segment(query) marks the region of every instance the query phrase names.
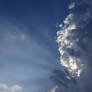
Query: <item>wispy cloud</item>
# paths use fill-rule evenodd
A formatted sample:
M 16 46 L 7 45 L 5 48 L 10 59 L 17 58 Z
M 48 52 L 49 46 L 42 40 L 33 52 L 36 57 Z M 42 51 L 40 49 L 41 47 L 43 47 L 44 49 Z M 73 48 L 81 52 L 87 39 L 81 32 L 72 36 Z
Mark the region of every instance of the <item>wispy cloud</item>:
M 3 89 L 8 90 L 9 89 L 7 85 L 5 84 L 1 84 L 0 82 L 0 89 Z
M 19 92 L 23 90 L 23 86 L 22 88 L 21 86 L 16 84 L 17 85 L 13 85 L 10 87 L 6 84 L 4 84 L 0 83 L 0 90 L 2 90 L 2 92 Z

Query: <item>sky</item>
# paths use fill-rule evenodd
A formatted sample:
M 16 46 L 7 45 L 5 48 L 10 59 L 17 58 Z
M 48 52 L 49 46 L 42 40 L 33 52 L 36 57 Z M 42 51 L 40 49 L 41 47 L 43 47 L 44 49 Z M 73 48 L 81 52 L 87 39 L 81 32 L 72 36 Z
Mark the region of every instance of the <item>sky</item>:
M 68 92 L 66 91 L 73 92 L 92 92 L 92 87 L 91 89 L 92 84 L 90 82 L 92 76 L 91 71 L 92 65 L 91 61 L 92 51 L 91 46 L 92 48 L 91 40 L 92 42 L 92 34 L 91 30 L 92 20 L 91 13 L 92 15 L 92 2 L 91 0 L 85 1 L 87 0 L 1 0 L 0 3 L 0 92 L 62 92 Z M 86 80 L 87 82 L 83 81 Z

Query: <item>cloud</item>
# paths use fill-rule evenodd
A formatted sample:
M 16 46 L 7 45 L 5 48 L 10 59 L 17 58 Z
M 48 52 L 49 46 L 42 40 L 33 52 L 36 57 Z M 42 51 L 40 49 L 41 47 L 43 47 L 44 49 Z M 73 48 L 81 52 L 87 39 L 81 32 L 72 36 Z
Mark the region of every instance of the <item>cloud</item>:
M 17 85 L 17 84 L 10 87 L 8 85 L 0 83 L 0 91 L 2 88 L 2 92 L 20 92 L 20 91 L 24 89 L 19 85 Z
M 61 55 L 60 60 L 61 65 L 67 68 L 69 72 L 70 72 L 72 77 L 75 75 L 80 76 L 81 69 L 79 67 L 78 62 L 79 62 L 81 61 L 74 56 L 70 55 L 68 51 L 67 50 L 67 49 L 71 49 L 71 51 L 73 47 L 76 46 L 77 47 L 76 41 L 78 40 L 76 39 L 72 39 L 74 35 L 73 36 L 73 31 L 77 29 L 77 28 L 76 24 L 75 24 L 71 22 L 73 18 L 73 14 L 70 13 L 65 19 L 64 22 L 64 27 L 63 25 L 62 30 L 58 31 L 57 34 L 57 41 L 59 44 L 59 51 Z
M 9 23 L 5 21 L 3 21 L 2 26 L 0 26 L 1 31 L 0 32 L 0 43 L 3 43 L 0 46 L 0 57 L 1 55 L 0 62 L 0 82 L 7 83 L 9 83 L 10 84 L 5 86 L 8 86 L 7 89 L 3 89 L 3 91 L 2 90 L 1 88 L 0 92 L 3 92 L 5 91 L 10 92 L 19 92 L 20 87 L 16 85 L 13 85 L 11 84 L 15 84 L 16 82 L 23 85 L 25 87 L 23 91 L 21 92 L 29 92 L 30 89 L 33 92 L 42 92 L 47 89 L 49 89 L 50 86 L 52 86 L 52 82 L 49 78 L 50 75 L 51 77 L 52 72 L 55 67 L 55 66 L 54 62 L 52 66 L 49 65 L 52 63 L 53 59 L 53 55 L 51 51 L 42 44 L 40 44 L 41 38 L 40 41 L 38 41 L 36 36 L 40 35 L 38 34 L 37 34 L 34 36 L 33 32 L 32 35 L 29 29 L 28 31 L 27 28 L 24 27 L 26 26 L 22 26 L 18 25 L 19 26 L 13 25 L 15 24 L 14 21 L 9 25 Z M 11 88 L 9 85 L 12 85 Z M 39 82 L 40 80 L 40 84 L 39 86 Z M 55 58 L 54 61 L 55 63 Z
M 72 2 L 68 7 L 69 9 L 73 9 L 75 6 L 75 2 Z
M 17 90 L 22 90 L 23 88 L 21 86 L 17 85 L 14 85 L 10 88 L 11 92 L 19 91 Z
M 65 26 L 66 24 L 70 24 L 71 20 L 72 22 L 73 17 L 73 13 L 71 13 L 65 18 L 64 22 Z
M 59 50 L 61 57 L 60 55 L 60 60 L 61 66 L 65 67 L 66 68 L 67 68 L 71 75 L 71 77 L 77 76 L 78 77 L 79 77 L 81 72 L 84 65 L 83 66 L 83 62 L 81 62 L 81 58 L 79 58 L 75 55 L 70 54 L 73 53 L 78 53 L 76 52 L 81 51 L 81 53 L 83 53 L 82 48 L 78 46 L 79 40 L 79 38 L 77 36 L 78 31 L 77 30 L 82 28 L 86 26 L 85 25 L 89 23 L 90 19 L 92 18 L 91 15 L 92 11 L 91 13 L 91 7 L 90 10 L 87 10 L 86 8 L 86 12 L 82 14 L 83 13 L 72 13 L 74 12 L 69 13 L 69 14 L 65 19 L 63 24 L 62 25 L 64 26 L 60 26 L 61 30 L 57 32 L 57 42 L 59 45 Z M 75 4 L 75 2 L 73 2 L 69 5 L 69 9 L 72 8 L 74 8 Z M 89 6 L 91 5 L 87 2 L 87 3 Z M 83 2 L 82 4 L 84 4 Z
M 9 89 L 7 85 L 5 84 L 1 84 L 0 82 L 0 89 L 3 89 L 8 90 Z
M 59 49 L 58 48 L 60 55 L 60 62 L 61 68 L 59 70 L 55 71 L 54 72 L 53 76 L 50 78 L 56 83 L 54 84 L 58 86 L 59 87 L 55 89 L 55 92 L 92 92 L 92 87 L 91 89 L 92 82 L 91 84 L 92 76 L 91 72 L 92 70 L 92 62 L 91 64 L 92 58 L 92 48 L 91 50 L 92 42 L 91 44 L 92 38 L 92 26 L 91 28 L 92 22 L 92 1 L 90 0 L 84 0 L 78 1 L 79 0 L 75 1 L 76 7 L 81 6 L 83 8 L 82 6 L 85 4 L 89 7 L 85 8 L 84 7 L 85 11 L 77 12 L 78 11 L 73 12 L 71 11 L 66 17 L 62 24 L 59 25 L 63 25 L 58 27 L 62 28 L 58 31 L 57 32 L 57 41 Z M 75 5 L 70 4 L 68 8 L 71 9 L 75 7 Z
M 51 89 L 51 92 L 56 92 L 56 90 L 58 87 L 59 86 L 55 86 L 55 87 Z

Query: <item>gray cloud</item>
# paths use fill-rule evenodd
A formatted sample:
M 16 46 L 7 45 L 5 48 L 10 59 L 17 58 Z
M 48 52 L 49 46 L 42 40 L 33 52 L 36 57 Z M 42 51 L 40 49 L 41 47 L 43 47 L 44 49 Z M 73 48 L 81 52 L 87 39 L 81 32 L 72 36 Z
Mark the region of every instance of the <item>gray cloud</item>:
M 85 9 L 85 11 L 77 12 L 72 13 L 74 12 L 71 11 L 67 17 L 65 19 L 63 24 L 59 24 L 63 26 L 60 26 L 61 30 L 57 32 L 57 42 L 59 45 L 60 59 L 60 63 L 62 68 L 56 72 L 55 72 L 51 78 L 56 84 L 55 87 L 55 92 L 74 92 L 92 92 L 92 87 L 91 89 L 92 84 L 91 81 L 92 75 L 91 73 L 92 69 L 92 65 L 91 63 L 92 59 L 91 54 L 92 56 L 92 48 L 91 50 L 92 42 L 91 44 L 92 38 L 92 31 L 91 33 L 92 26 L 91 28 L 92 22 L 92 16 L 91 18 L 92 12 L 92 1 L 90 0 L 83 0 L 77 1 L 79 0 L 75 1 L 75 7 L 77 7 L 81 6 L 85 4 L 89 7 L 86 8 L 84 7 L 81 7 Z M 76 9 L 74 10 L 76 11 Z M 57 85 L 57 89 L 56 87 Z

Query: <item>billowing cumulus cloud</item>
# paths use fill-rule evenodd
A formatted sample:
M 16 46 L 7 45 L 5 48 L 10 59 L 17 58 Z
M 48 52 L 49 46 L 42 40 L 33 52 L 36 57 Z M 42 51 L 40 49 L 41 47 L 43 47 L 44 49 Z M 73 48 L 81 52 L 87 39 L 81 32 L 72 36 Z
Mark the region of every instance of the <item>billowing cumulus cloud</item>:
M 60 55 L 60 59 L 61 69 L 59 70 L 54 71 L 54 75 L 50 78 L 53 79 L 57 86 L 57 89 L 56 87 L 55 92 L 88 92 L 92 92 L 92 88 L 91 87 L 92 85 L 90 81 L 91 81 L 92 73 L 91 75 L 92 67 L 92 62 L 91 64 L 92 58 L 91 59 L 92 53 L 92 47 L 91 49 L 92 43 L 91 44 L 92 38 L 92 31 L 91 33 L 92 26 L 91 28 L 92 22 L 92 16 L 91 18 L 92 12 L 92 1 L 90 0 L 76 0 L 76 1 L 70 4 L 68 8 L 71 9 L 74 8 L 73 12 L 70 10 L 70 12 L 63 22 L 62 26 L 58 26 L 62 29 L 61 30 L 57 32 L 57 41 L 59 48 Z M 78 6 L 79 8 L 81 5 L 82 10 L 79 12 L 76 10 Z M 75 5 L 76 3 L 76 9 L 75 7 L 74 9 Z M 86 5 L 88 7 L 83 7 Z
M 71 77 L 75 76 L 73 75 L 80 76 L 81 69 L 79 68 L 81 67 L 80 63 L 80 59 L 75 56 L 69 55 L 71 54 L 67 51 L 70 50 L 74 50 L 74 47 L 76 47 L 76 51 L 78 47 L 77 44 L 78 39 L 72 39 L 74 38 L 73 31 L 77 29 L 76 26 L 77 25 L 71 22 L 73 18 L 73 14 L 69 14 L 64 21 L 64 27 L 61 28 L 63 29 L 57 32 L 58 39 L 57 37 L 57 42 L 58 42 L 60 47 L 59 48 L 59 52 L 60 50 L 61 57 L 60 61 L 62 66 L 66 67 L 71 74 L 72 76 Z

